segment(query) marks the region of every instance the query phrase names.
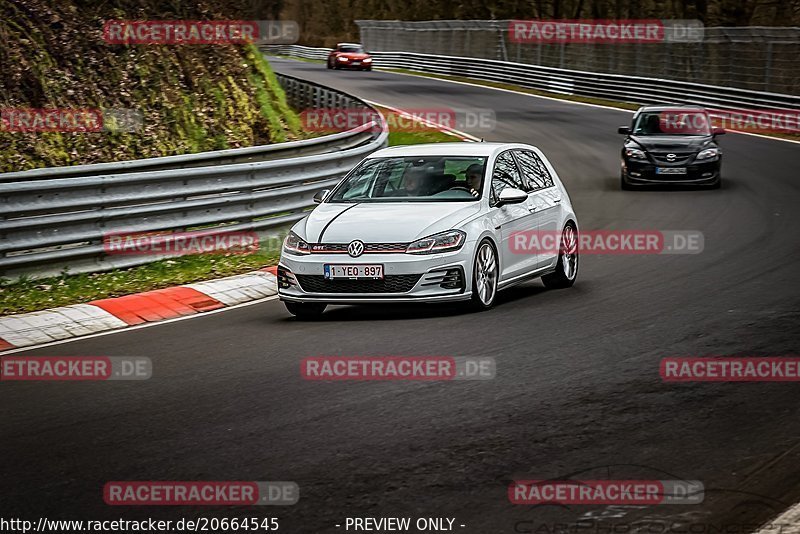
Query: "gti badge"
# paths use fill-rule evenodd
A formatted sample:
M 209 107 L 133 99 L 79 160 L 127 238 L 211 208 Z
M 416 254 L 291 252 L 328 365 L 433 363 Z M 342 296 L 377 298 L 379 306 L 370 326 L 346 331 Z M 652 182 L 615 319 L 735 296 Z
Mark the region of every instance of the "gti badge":
M 357 257 L 361 255 L 364 251 L 364 243 L 359 240 L 355 240 L 350 242 L 348 246 L 348 254 L 352 257 Z

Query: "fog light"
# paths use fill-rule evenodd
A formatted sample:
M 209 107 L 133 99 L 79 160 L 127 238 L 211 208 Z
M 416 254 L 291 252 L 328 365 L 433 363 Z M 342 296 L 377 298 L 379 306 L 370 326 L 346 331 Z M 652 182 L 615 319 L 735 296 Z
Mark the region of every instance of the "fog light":
M 452 269 L 448 269 L 445 273 L 445 275 L 441 283 L 441 287 L 445 289 L 463 289 L 463 278 L 461 269 L 457 268 Z
M 282 289 L 286 289 L 297 285 L 297 281 L 293 273 L 284 267 L 278 265 L 277 274 L 277 279 L 278 287 Z
M 423 281 L 422 286 L 438 286 L 444 289 L 459 289 L 462 293 L 465 288 L 465 284 L 463 270 L 459 267 L 446 269 L 435 270 L 428 273 Z

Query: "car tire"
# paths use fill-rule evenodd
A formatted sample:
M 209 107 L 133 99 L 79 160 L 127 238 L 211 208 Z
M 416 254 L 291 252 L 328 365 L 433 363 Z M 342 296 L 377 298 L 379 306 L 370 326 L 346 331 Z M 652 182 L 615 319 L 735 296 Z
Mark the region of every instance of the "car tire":
M 578 233 L 573 223 L 570 222 L 565 225 L 562 235 L 558 259 L 555 272 L 542 276 L 542 281 L 547 289 L 561 289 L 570 287 L 576 282 L 578 272 L 579 262 Z
M 372 71 L 372 67 L 368 67 L 368 68 L 363 69 L 368 72 L 371 72 Z
M 497 293 L 497 289 L 499 277 L 499 262 L 496 249 L 489 239 L 484 239 L 479 244 L 477 248 L 473 264 L 472 281 L 472 289 L 471 306 L 473 310 L 480 311 L 489 309 L 494 305 Z
M 318 303 L 301 303 L 285 301 L 284 303 L 288 311 L 299 319 L 302 320 L 312 320 L 320 318 L 321 314 L 323 313 L 327 306 L 326 304 Z
M 631 190 L 634 188 L 626 181 L 624 173 L 620 173 L 620 188 L 623 190 Z
M 333 68 L 333 67 L 330 61 L 327 61 L 326 64 L 327 69 L 329 69 L 329 70 Z

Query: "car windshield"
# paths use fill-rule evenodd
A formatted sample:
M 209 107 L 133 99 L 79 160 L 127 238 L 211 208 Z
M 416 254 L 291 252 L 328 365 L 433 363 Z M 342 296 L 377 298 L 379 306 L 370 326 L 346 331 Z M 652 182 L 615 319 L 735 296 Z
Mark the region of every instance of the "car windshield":
M 361 46 L 353 45 L 343 45 L 338 47 L 340 52 L 353 53 L 363 53 L 365 49 Z
M 448 201 L 464 202 L 477 201 L 482 190 L 486 158 L 469 156 L 405 156 L 367 159 L 357 166 L 333 192 L 328 202 L 339 203 L 359 202 Z
M 650 135 L 711 135 L 711 130 L 707 114 L 701 111 L 671 110 L 661 110 L 663 111 L 644 112 L 639 114 L 634 123 L 632 131 L 633 135 L 645 136 Z

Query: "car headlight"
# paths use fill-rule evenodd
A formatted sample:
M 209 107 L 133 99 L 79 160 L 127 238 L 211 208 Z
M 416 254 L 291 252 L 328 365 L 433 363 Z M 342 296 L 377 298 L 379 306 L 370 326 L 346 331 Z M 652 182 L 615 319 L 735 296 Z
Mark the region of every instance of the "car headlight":
M 464 244 L 466 236 L 465 232 L 458 230 L 452 230 L 420 239 L 412 243 L 407 247 L 406 252 L 413 254 L 429 254 L 452 251 L 460 249 Z
M 646 155 L 644 151 L 636 148 L 627 148 L 625 151 L 626 156 L 633 159 L 646 159 Z
M 366 58 L 362 61 L 365 63 L 370 63 L 372 62 L 372 58 Z
M 715 148 L 710 148 L 701 151 L 697 154 L 696 159 L 700 160 L 713 158 L 719 155 L 720 153 L 719 149 Z
M 305 255 L 310 254 L 310 247 L 307 242 L 302 239 L 296 234 L 290 231 L 284 240 L 283 251 L 289 254 L 300 255 Z
M 349 58 L 342 56 L 338 56 L 337 59 L 338 61 L 342 61 L 344 62 L 349 61 Z

